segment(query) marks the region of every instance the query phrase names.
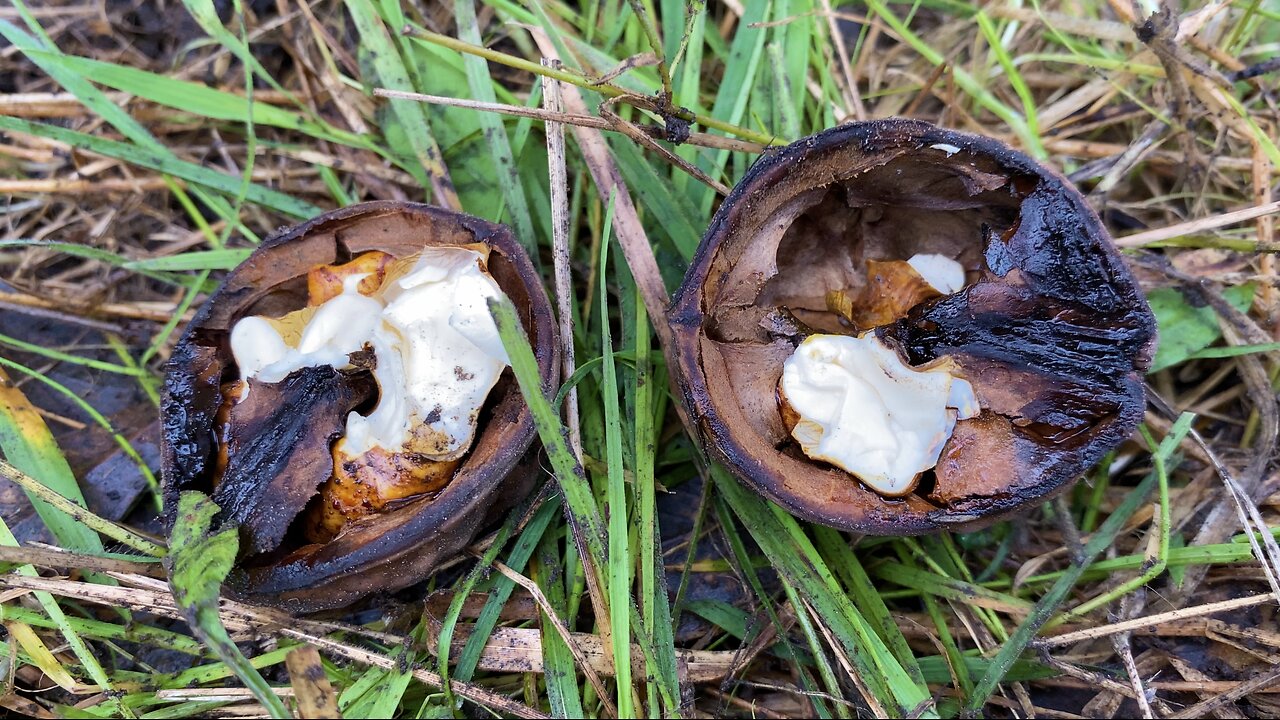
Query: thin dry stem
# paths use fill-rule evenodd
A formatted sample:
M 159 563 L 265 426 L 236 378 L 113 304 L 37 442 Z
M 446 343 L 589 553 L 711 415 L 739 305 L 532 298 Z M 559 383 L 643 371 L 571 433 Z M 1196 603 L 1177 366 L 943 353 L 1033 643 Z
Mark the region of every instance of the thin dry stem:
M 607 715 L 617 717 L 617 709 L 610 698 L 611 696 L 599 675 L 588 661 L 571 633 L 560 618 L 537 584 L 499 561 L 494 560 L 491 564 L 501 574 L 522 587 L 529 593 L 565 643 L 596 692 L 599 700 L 604 707 Z
M 1163 241 L 1204 232 L 1275 214 L 1280 212 L 1280 200 L 1261 205 L 1245 208 L 1170 226 L 1124 236 L 1116 239 L 1116 244 L 1121 247 L 1140 247 Z M 1259 250 L 1271 249 L 1260 245 Z
M 563 376 L 567 381 L 576 370 L 570 247 L 570 227 L 567 172 L 565 158 L 564 126 L 560 121 L 548 119 L 546 125 L 552 221 L 554 278 L 559 318 Z M 566 396 L 564 414 L 569 436 L 569 443 L 580 463 L 583 458 L 577 387 L 573 387 Z M 560 82 L 548 77 L 543 82 L 545 108 L 549 114 L 564 115 Z M 544 59 L 544 64 L 555 69 L 558 61 Z
M 1161 624 L 1243 608 L 1256 606 L 1269 602 L 1280 602 L 1280 595 L 1269 593 L 1204 604 L 1093 628 L 1070 632 L 1037 640 L 1034 644 L 1041 647 L 1060 647 L 1084 641 L 1107 637 L 1120 633 L 1156 627 Z

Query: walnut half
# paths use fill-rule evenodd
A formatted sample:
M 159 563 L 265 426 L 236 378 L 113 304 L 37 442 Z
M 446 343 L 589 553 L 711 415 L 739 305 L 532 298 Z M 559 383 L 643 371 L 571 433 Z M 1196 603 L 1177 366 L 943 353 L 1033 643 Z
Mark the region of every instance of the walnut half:
M 917 120 L 891 119 L 835 127 L 762 157 L 720 206 L 670 311 L 682 397 L 705 445 L 741 480 L 804 519 L 869 534 L 899 535 L 978 526 L 1042 501 L 1064 488 L 1133 432 L 1144 410 L 1143 376 L 1156 346 L 1154 321 L 1144 298 L 1095 214 L 1063 177 L 993 139 L 945 130 Z M 944 367 L 955 382 L 937 389 L 939 412 L 921 432 L 931 442 L 947 431 L 936 464 L 911 477 L 917 466 L 905 465 L 877 492 L 857 457 L 840 459 L 852 472 L 829 462 L 841 453 L 813 450 L 819 443 L 778 390 L 787 363 L 807 337 L 862 337 L 919 372 Z M 830 387 L 870 407 L 892 407 L 883 390 L 862 382 Z M 874 423 L 851 407 L 825 408 L 819 401 L 816 413 Z M 961 382 L 971 387 L 979 408 L 944 397 Z M 941 290 L 923 278 L 958 263 Z M 890 447 L 870 434 L 854 442 Z M 883 435 L 888 424 L 869 428 Z
M 488 315 L 484 297 L 504 293 L 519 310 L 548 391 L 558 380 L 558 345 L 550 303 L 533 264 L 507 228 L 461 214 L 413 203 L 373 202 L 337 210 L 271 236 L 230 274 L 187 326 L 168 364 L 163 404 L 162 481 L 170 510 L 182 490 L 209 492 L 222 509 L 218 522 L 241 532 L 241 556 L 228 584 L 235 592 L 254 601 L 303 612 L 342 606 L 364 595 L 410 585 L 462 550 L 482 528 L 528 493 L 536 466 L 527 457 L 536 431 Z

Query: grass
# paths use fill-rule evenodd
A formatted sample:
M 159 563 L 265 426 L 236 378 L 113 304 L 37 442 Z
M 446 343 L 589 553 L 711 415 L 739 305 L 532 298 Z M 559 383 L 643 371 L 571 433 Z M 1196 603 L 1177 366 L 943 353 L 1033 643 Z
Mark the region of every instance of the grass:
M 0 615 L 9 641 L 0 704 L 10 712 L 85 717 L 175 717 L 285 714 L 321 674 L 345 717 L 511 715 L 961 716 L 1191 711 L 1262 673 L 1280 647 L 1257 604 L 1208 616 L 1218 602 L 1275 592 L 1276 491 L 1270 476 L 1280 314 L 1273 215 L 1227 226 L 1192 223 L 1273 200 L 1278 172 L 1275 69 L 1246 81 L 1231 75 L 1276 55 L 1280 30 L 1267 0 L 1231 4 L 1174 45 L 1138 41 L 1129 5 L 792 0 L 724 2 L 458 0 L 421 7 L 357 0 L 291 7 L 185 0 L 166 9 L 105 5 L 105 27 L 83 9 L 21 2 L 0 11 L 0 83 L 0 190 L 14 197 L 1 212 L 0 476 L 31 495 L 37 516 L 0 494 L 0 544 L 18 548 L 0 578 Z M 538 424 L 550 489 L 515 510 L 459 564 L 413 590 L 332 617 L 283 623 L 268 610 L 215 602 L 232 547 L 193 524 L 169 547 L 148 531 L 159 503 L 147 431 L 174 336 L 217 279 L 275 229 L 334 207 L 374 198 L 438 202 L 512 226 L 551 282 L 553 226 L 542 120 L 373 96 L 379 88 L 538 108 L 552 79 L 574 87 L 593 114 L 603 101 L 625 122 L 661 126 L 653 93 L 670 92 L 671 115 L 712 136 L 668 148 L 680 161 L 731 187 L 761 150 L 850 119 L 905 114 L 1002 138 L 1075 179 L 1116 236 L 1190 223 L 1184 236 L 1127 243 L 1163 333 L 1149 387 L 1159 399 L 1142 430 L 1056 503 L 980 531 L 923 538 L 862 538 L 801 522 L 749 491 L 704 457 L 683 430 L 670 388 L 654 286 L 675 289 L 720 198 L 712 188 L 623 133 L 603 133 L 598 157 L 569 142 L 567 187 L 576 371 L 561 388 L 544 388 L 511 306 L 494 307 L 514 371 Z M 144 478 L 132 515 L 97 512 L 90 472 L 116 451 Z M 147 556 L 177 566 L 177 600 L 129 559 Z M 70 554 L 63 566 L 13 535 L 35 527 Z M 561 411 L 570 384 L 579 392 L 581 448 L 570 442 Z M 635 207 L 595 185 L 599 160 L 613 163 Z M 1110 633 L 1113 621 L 1167 615 L 1156 632 Z M 285 659 L 302 643 L 320 648 L 321 663 L 305 674 Z M 1265 686 L 1235 701 L 1245 714 L 1275 713 Z M 1224 477 L 1259 506 L 1237 519 Z M 173 34 L 147 40 L 134 27 L 161 21 Z M 692 683 L 698 662 L 732 670 Z M 1049 638 L 1067 630 L 1084 638 L 1059 648 Z M 496 647 L 497 637 L 530 639 L 518 647 Z M 660 278 L 636 263 L 651 252 Z M 539 62 L 554 49 L 564 68 Z

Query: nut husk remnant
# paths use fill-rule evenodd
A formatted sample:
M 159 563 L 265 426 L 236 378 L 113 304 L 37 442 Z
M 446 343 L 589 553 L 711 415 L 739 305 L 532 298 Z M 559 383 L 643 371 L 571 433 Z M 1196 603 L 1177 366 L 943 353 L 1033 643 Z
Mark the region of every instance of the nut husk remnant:
M 976 527 L 1040 502 L 1061 490 L 1132 433 L 1145 409 L 1143 378 L 1155 348 L 1155 322 L 1139 289 L 1094 212 L 1063 177 L 993 139 L 950 131 L 914 120 L 890 119 L 835 127 L 762 157 L 719 208 L 670 311 L 683 399 L 703 441 L 739 479 L 806 520 L 868 534 L 897 535 Z M 790 437 L 776 391 L 783 364 L 803 338 L 814 332 L 852 334 L 871 331 L 914 367 L 948 356 L 973 387 L 983 412 L 957 424 L 935 468 L 922 474 L 913 493 L 899 499 L 880 496 L 842 470 L 807 458 Z M 966 286 L 951 295 L 914 297 L 891 319 L 874 328 L 854 325 L 863 314 L 838 311 L 848 298 L 868 298 L 868 262 L 901 261 L 925 252 L 942 254 L 965 267 Z
M 363 364 L 377 359 L 353 357 L 354 367 L 340 371 L 328 366 L 303 368 L 273 386 L 256 386 L 243 403 L 224 403 L 224 390 L 240 377 L 229 348 L 229 331 L 239 319 L 254 315 L 279 317 L 308 305 L 308 271 L 349 261 L 373 250 L 399 258 L 412 257 L 426 246 L 489 245 L 487 270 L 518 310 L 539 363 L 545 389 L 558 383 L 558 342 L 550 303 L 531 261 L 506 227 L 427 205 L 398 202 L 370 202 L 337 210 L 271 236 L 231 273 L 194 316 L 177 345 L 168 366 L 162 408 L 163 435 L 162 474 L 169 524 L 180 492 L 193 489 L 211 494 L 221 507 L 220 526 L 240 528 L 242 557 L 227 583 L 233 592 L 249 600 L 302 613 L 343 606 L 371 592 L 397 590 L 421 579 L 472 541 L 479 530 L 529 493 L 537 466 L 526 457 L 535 436 L 534 422 L 509 371 L 504 372 L 483 406 L 473 445 L 446 486 L 435 493 L 393 502 L 384 510 L 348 524 L 338 536 L 324 543 L 308 542 L 299 526 L 312 514 L 305 511 L 332 471 L 331 446 L 343 433 L 347 412 L 370 405 L 378 391 Z M 237 415 L 238 434 L 215 438 L 229 409 Z

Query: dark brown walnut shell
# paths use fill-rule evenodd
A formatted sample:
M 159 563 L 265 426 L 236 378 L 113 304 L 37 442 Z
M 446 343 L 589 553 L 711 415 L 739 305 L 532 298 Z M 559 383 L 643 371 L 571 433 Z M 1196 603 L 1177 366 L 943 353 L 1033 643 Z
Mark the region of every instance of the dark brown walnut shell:
M 241 559 L 227 583 L 234 593 L 249 600 L 302 613 L 341 606 L 373 592 L 399 589 L 421 579 L 472 541 L 480 529 L 529 493 L 536 466 L 525 459 L 535 436 L 534 422 L 508 369 L 504 372 L 482 410 L 474 444 L 447 485 L 437 493 L 396 502 L 385 511 L 348 524 L 341 534 L 326 543 L 308 543 L 298 527 L 331 469 L 330 446 L 342 433 L 347 412 L 374 399 L 377 387 L 368 376 L 347 378 L 328 366 L 301 369 L 273 387 L 258 387 L 232 411 L 246 415 L 244 437 L 223 443 L 229 451 L 220 461 L 215 431 L 226 385 L 239 377 L 229 349 L 229 330 L 240 319 L 254 314 L 278 317 L 308 304 L 307 272 L 376 250 L 398 257 L 411 256 L 427 246 L 485 244 L 490 248 L 487 269 L 518 310 L 536 354 L 545 389 L 558 383 L 558 342 L 550 303 L 531 261 L 506 227 L 430 206 L 397 202 L 371 202 L 337 210 L 272 235 L 227 277 L 189 323 L 169 362 L 161 411 L 163 426 L 162 477 L 170 524 L 180 491 L 196 490 L 211 494 L 222 509 L 218 522 L 241 529 Z M 253 468 L 233 482 L 215 482 L 222 463 Z
M 1038 503 L 1060 491 L 1131 434 L 1144 412 L 1143 375 L 1155 350 L 1155 323 L 1143 296 L 1094 212 L 1063 177 L 993 139 L 945 130 L 920 121 L 890 119 L 835 127 L 760 158 L 719 208 L 669 313 L 684 401 L 703 442 L 743 481 L 804 519 L 852 531 L 895 536 L 976 527 Z M 804 337 L 813 332 L 853 334 L 870 329 L 854 327 L 830 300 L 866 297 L 867 261 L 905 260 L 919 253 L 940 253 L 964 265 L 967 286 L 951 295 L 922 298 L 873 332 L 914 367 L 949 355 L 974 389 L 984 412 L 957 424 L 934 470 L 924 472 L 913 492 L 901 498 L 882 497 L 839 468 L 809 459 L 790 437 L 775 394 L 784 361 Z

